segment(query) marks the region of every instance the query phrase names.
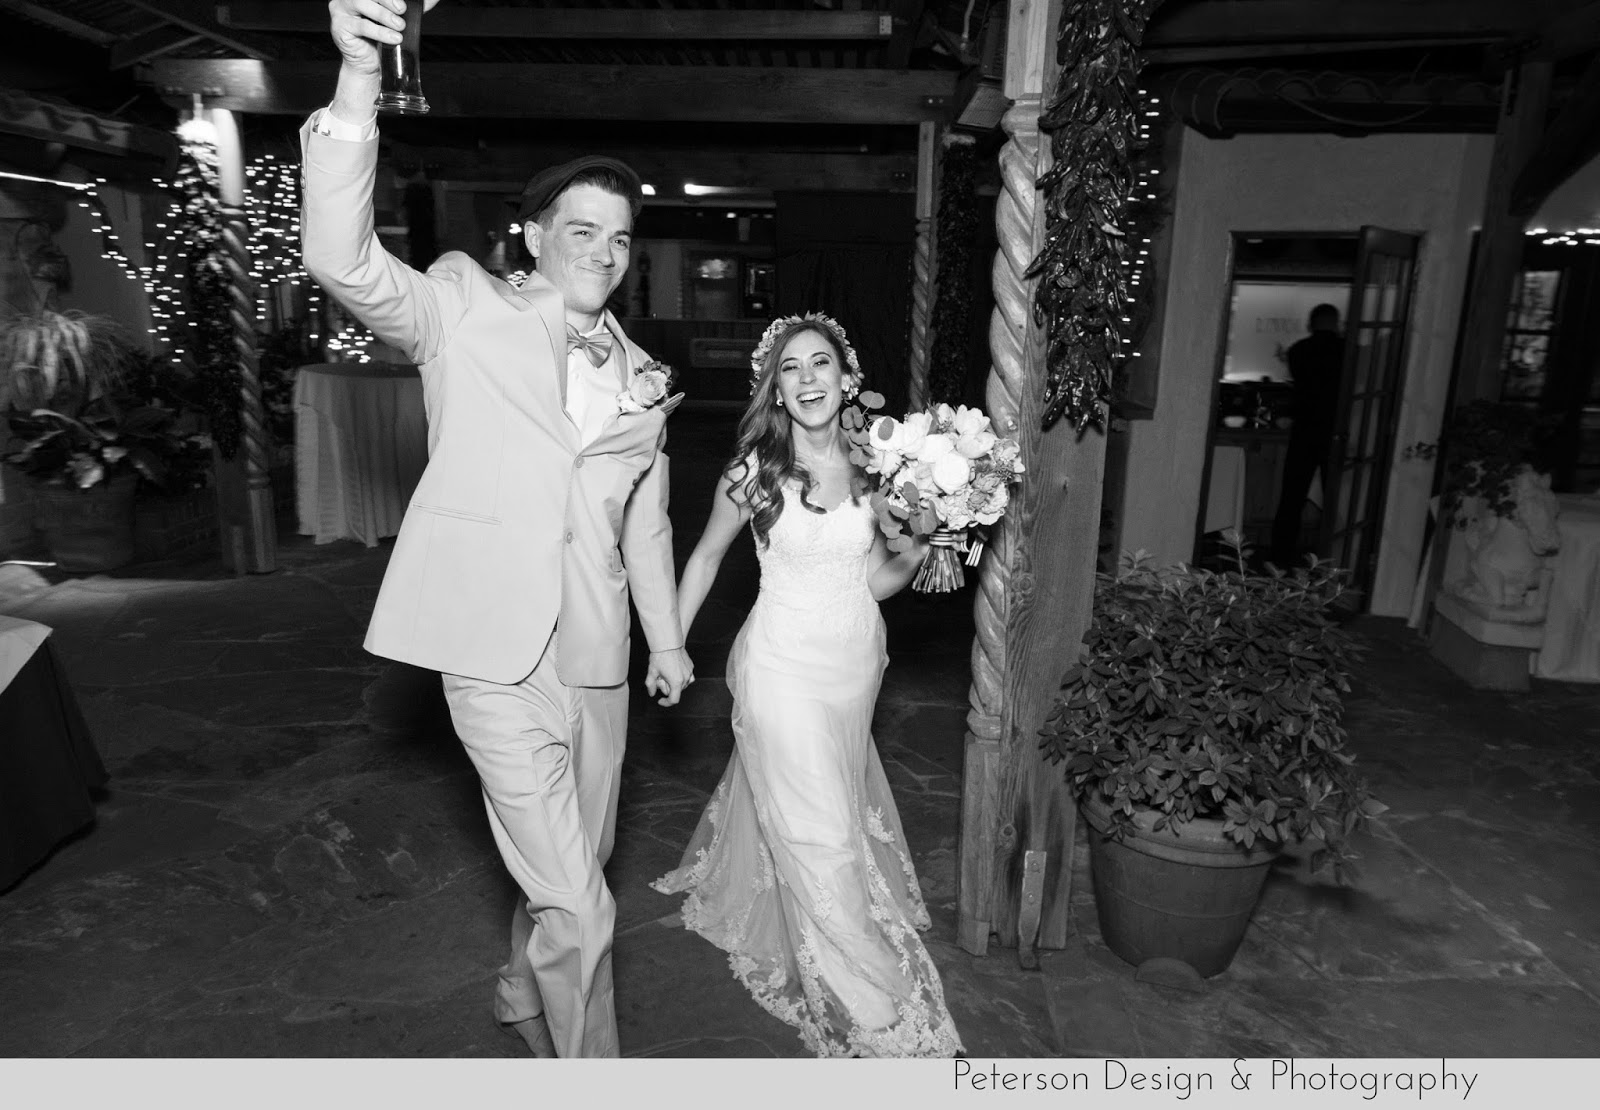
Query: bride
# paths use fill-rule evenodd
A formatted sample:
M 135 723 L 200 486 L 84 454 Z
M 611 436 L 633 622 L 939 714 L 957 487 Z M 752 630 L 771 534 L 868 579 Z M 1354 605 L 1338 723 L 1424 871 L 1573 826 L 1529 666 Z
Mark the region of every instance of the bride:
M 763 1008 L 796 1028 L 817 1056 L 946 1057 L 962 1052 L 937 972 L 916 931 L 931 924 L 869 726 L 887 659 L 878 602 L 908 585 L 926 554 L 926 546 L 892 556 L 879 530 L 840 423 L 841 406 L 862 386 L 858 362 L 841 326 L 824 315 L 775 320 L 755 350 L 753 388 L 732 461 L 721 477 L 705 531 L 684 570 L 677 594 L 682 628 L 689 630 L 734 536 L 748 523 L 754 532 L 761 569 L 760 594 L 727 659 L 736 749 L 678 868 L 652 885 L 662 893 L 686 892 L 684 924 L 728 952 L 732 970 Z

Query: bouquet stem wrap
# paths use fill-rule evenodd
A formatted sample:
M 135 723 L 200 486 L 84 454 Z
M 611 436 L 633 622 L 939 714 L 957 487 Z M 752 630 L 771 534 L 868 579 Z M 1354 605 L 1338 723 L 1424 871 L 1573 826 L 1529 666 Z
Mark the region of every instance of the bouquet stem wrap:
M 966 532 L 941 528 L 930 534 L 928 538 L 931 548 L 911 587 L 918 592 L 935 593 L 953 592 L 964 586 L 963 558 L 969 551 Z M 977 549 L 981 555 L 981 542 Z M 971 563 L 970 554 L 967 561 Z

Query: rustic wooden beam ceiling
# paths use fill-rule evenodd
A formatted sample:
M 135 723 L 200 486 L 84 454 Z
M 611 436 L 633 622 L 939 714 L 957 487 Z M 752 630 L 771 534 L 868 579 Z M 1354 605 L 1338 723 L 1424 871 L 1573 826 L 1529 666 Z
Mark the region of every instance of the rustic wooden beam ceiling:
M 250 35 L 244 35 L 222 28 L 217 22 L 214 9 L 209 0 L 119 0 L 124 4 L 155 16 L 174 26 L 200 35 L 224 47 L 254 59 L 268 59 L 276 53 L 271 46 Z
M 1153 14 L 1143 42 L 1147 48 L 1203 47 L 1261 43 L 1302 43 L 1322 41 L 1367 42 L 1422 38 L 1476 41 L 1531 36 L 1549 22 L 1571 10 L 1573 3 L 1556 0 L 1523 0 L 1514 4 L 1499 0 L 1418 0 L 1402 3 L 1389 0 L 1253 0 L 1247 3 L 1200 3 L 1162 5 Z
M 751 67 L 540 65 L 508 63 L 429 63 L 422 66 L 421 84 L 435 116 L 499 118 L 795 123 L 910 124 L 946 116 L 954 91 L 954 73 L 865 69 L 782 69 Z M 145 80 L 166 95 L 203 95 L 213 106 L 263 114 L 306 114 L 329 103 L 338 68 L 328 62 L 160 59 L 151 64 Z
M 454 8 L 444 5 L 424 15 L 424 35 L 505 39 L 659 40 L 664 39 L 709 40 L 857 41 L 890 39 L 895 24 L 889 14 L 859 11 L 602 9 L 594 8 Z M 248 2 L 217 5 L 216 18 L 224 26 L 245 30 L 283 32 L 327 32 L 328 16 L 322 5 L 285 4 L 280 2 Z
M 204 38 L 198 33 L 185 28 L 165 24 L 147 32 L 119 42 L 112 47 L 109 65 L 113 71 L 142 63 Z
M 81 22 L 52 10 L 47 3 L 37 3 L 30 0 L 0 0 L 0 10 L 6 10 L 99 46 L 110 46 L 118 40 L 117 35 Z
M 384 142 L 385 162 L 403 172 L 423 171 L 430 179 L 448 181 L 459 187 L 484 191 L 516 193 L 535 170 L 599 151 L 626 161 L 663 197 L 680 195 L 684 182 L 746 190 L 912 192 L 915 187 L 916 155 L 794 151 L 680 150 L 542 145 L 497 145 L 483 150 Z

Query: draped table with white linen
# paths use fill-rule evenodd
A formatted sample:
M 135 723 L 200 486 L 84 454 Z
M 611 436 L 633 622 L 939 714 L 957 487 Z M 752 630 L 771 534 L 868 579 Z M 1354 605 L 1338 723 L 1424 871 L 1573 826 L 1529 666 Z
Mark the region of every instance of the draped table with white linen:
M 349 538 L 371 546 L 398 532 L 407 504 L 427 462 L 427 435 L 421 378 L 415 367 L 376 362 L 367 364 L 326 364 L 301 367 L 295 382 L 297 500 L 300 534 L 312 535 L 318 544 Z
M 107 775 L 71 689 L 49 643 L 50 627 L 0 614 L 0 892 L 10 887 L 65 839 L 93 820 L 95 814 L 92 792 L 105 784 Z
M 1561 548 L 1555 559 L 1542 648 L 1536 658 L 1533 672 L 1541 677 L 1569 681 L 1600 683 L 1600 495 L 1557 494 L 1560 510 L 1558 525 L 1561 536 Z

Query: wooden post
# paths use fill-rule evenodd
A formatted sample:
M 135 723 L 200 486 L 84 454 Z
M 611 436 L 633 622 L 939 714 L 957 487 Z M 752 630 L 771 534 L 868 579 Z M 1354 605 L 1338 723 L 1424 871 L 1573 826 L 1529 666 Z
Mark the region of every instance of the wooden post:
M 232 461 L 218 463 L 218 508 L 224 559 L 235 573 L 267 573 L 276 569 L 276 526 L 270 478 L 270 461 L 256 345 L 256 299 L 248 249 L 249 227 L 245 209 L 245 173 L 241 138 L 235 114 L 228 109 L 211 109 L 209 114 L 218 138 L 218 174 L 224 245 L 229 276 L 229 311 L 240 382 L 241 433 L 238 453 Z
M 1521 263 L 1525 221 L 1511 214 L 1514 185 L 1538 146 L 1545 127 L 1551 91 L 1552 63 L 1535 59 L 1507 73 L 1502 109 L 1497 129 L 1478 244 L 1462 330 L 1454 402 L 1457 406 L 1480 398 L 1499 399 L 1507 315 L 1516 277 Z
M 991 275 L 996 303 L 989 334 L 993 362 L 985 402 L 998 427 L 1018 436 L 1027 468 L 1020 495 L 998 529 L 980 570 L 964 773 L 960 864 L 958 874 L 958 942 L 969 952 L 984 954 L 992 934 L 1002 945 L 1017 945 L 1022 966 L 1037 966 L 1036 947 L 1063 947 L 1070 932 L 1069 893 L 1076 810 L 1060 772 L 1042 764 L 1037 733 L 1086 625 L 1095 567 L 1105 437 L 1093 432 L 1080 437 L 1066 421 L 1042 433 L 1045 335 L 1032 316 L 1034 283 L 1023 275 L 1043 244 L 1045 216 L 1035 182 L 1049 166 L 1049 146 L 1041 142 L 1037 121 L 1056 79 L 1052 58 L 1060 0 L 1010 0 L 1005 91 L 1014 103 L 1001 122 L 1008 139 L 1000 154 L 1002 189 L 996 215 L 999 248 Z
M 916 185 L 916 211 L 911 342 L 908 397 L 910 411 L 920 410 L 929 404 L 929 363 L 932 341 L 931 316 L 935 293 L 936 261 L 936 239 L 933 223 L 936 204 L 939 128 L 932 120 L 920 123 Z
M 1516 183 L 1539 145 L 1546 124 L 1552 81 L 1552 62 L 1532 59 L 1506 75 L 1485 200 L 1446 415 L 1477 399 L 1499 399 L 1508 311 L 1522 258 L 1525 219 L 1511 213 Z M 1422 632 L 1431 633 L 1434 617 L 1433 602 L 1443 584 L 1449 537 L 1449 523 L 1441 519 L 1436 522 L 1422 600 Z M 1434 462 L 1441 475 L 1447 461 L 1442 453 Z

